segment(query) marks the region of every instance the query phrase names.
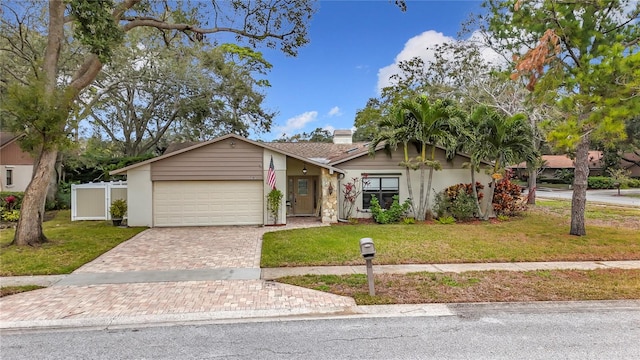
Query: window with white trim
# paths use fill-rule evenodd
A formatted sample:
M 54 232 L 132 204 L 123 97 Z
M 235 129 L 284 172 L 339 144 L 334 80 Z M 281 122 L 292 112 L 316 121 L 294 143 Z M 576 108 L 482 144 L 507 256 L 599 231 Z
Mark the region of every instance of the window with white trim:
M 11 169 L 6 169 L 6 185 L 9 186 L 13 185 L 13 170 Z
M 393 196 L 399 195 L 399 177 L 376 177 L 368 176 L 366 181 L 363 185 L 362 197 L 363 201 L 363 209 L 369 209 L 372 196 L 373 197 L 377 197 L 381 207 L 387 209 L 393 204 Z

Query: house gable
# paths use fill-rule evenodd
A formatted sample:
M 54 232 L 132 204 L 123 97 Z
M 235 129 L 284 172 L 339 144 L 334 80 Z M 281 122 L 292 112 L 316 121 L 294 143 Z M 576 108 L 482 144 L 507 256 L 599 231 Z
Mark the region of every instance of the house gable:
M 263 148 L 235 138 L 230 138 L 225 140 L 212 143 L 169 157 L 151 163 L 151 181 L 182 180 L 263 180 Z
M 34 161 L 31 155 L 27 152 L 23 151 L 20 147 L 16 137 L 5 143 L 3 145 L 0 149 L 0 159 L 2 165 L 33 165 Z

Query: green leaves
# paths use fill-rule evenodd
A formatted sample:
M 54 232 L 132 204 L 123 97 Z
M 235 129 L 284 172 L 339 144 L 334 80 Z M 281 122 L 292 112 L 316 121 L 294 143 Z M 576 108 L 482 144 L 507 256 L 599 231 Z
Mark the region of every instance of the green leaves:
M 110 12 L 114 7 L 113 0 L 68 0 L 69 8 L 69 13 L 74 19 L 74 34 L 77 40 L 90 49 L 91 53 L 96 54 L 102 63 L 108 63 L 112 55 L 113 48 L 122 42 L 124 33 L 117 24 Z
M 27 135 L 21 139 L 21 147 L 26 151 L 35 153 L 42 148 L 46 149 L 63 145 L 68 145 L 69 141 L 67 137 L 67 120 L 75 92 L 70 88 L 56 88 L 50 95 L 45 90 L 44 81 L 33 79 L 28 86 L 18 83 L 13 83 L 7 87 L 7 91 L 0 106 L 0 112 L 5 126 L 16 133 L 23 133 Z

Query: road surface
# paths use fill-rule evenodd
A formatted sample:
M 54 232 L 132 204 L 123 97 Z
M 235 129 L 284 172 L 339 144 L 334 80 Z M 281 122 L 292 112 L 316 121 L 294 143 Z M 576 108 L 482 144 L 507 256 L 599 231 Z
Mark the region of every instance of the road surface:
M 159 327 L 10 333 L 2 333 L 0 352 L 3 359 L 323 359 L 613 359 L 638 359 L 640 352 L 640 301 L 620 301 L 616 302 L 587 302 L 512 304 L 486 304 L 450 305 L 451 314 L 446 316 L 417 317 L 401 316 L 370 318 L 349 317 L 330 319 L 228 323 L 224 324 L 179 325 Z

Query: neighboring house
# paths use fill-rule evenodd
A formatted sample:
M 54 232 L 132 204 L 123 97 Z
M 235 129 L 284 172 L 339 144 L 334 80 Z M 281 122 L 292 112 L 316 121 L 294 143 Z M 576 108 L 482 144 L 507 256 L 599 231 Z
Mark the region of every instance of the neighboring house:
M 404 169 L 398 165 L 402 160 L 402 149 L 397 149 L 390 158 L 380 146 L 374 157 L 370 156 L 368 143 L 351 143 L 351 132 L 337 130 L 334 135 L 334 143 L 266 143 L 253 141 L 236 135 L 226 135 L 207 142 L 176 145 L 172 146 L 161 156 L 116 170 L 110 174 L 127 174 L 128 224 L 132 226 L 151 226 L 261 225 L 271 223 L 265 200 L 271 188 L 265 183 L 272 158 L 276 175 L 276 188 L 285 193 L 279 218 L 283 224 L 288 216 L 320 216 L 323 223 L 334 223 L 345 216 L 342 212 L 342 188 L 354 178 L 367 177 L 368 185 L 356 200 L 357 211 L 352 212 L 354 217 L 371 217 L 368 209 L 371 196 L 377 196 L 383 205 L 394 195 L 399 195 L 400 202 L 409 197 Z M 471 178 L 470 170 L 462 168 L 463 163 L 468 161 L 467 157 L 458 154 L 452 161 L 446 161 L 444 149 L 437 149 L 437 158 L 442 162 L 443 170 L 434 172 L 431 206 L 436 192 L 456 183 L 469 183 Z M 420 171 L 412 171 L 414 197 L 419 195 Z M 487 185 L 491 178 L 482 171 L 475 178 Z M 413 148 L 410 157 L 419 155 Z
M 620 166 L 624 169 L 629 171 L 631 177 L 640 178 L 640 155 L 633 152 L 629 153 L 625 153 L 620 161 Z
M 556 172 L 559 170 L 567 170 L 574 171 L 575 167 L 575 161 L 566 155 L 542 155 L 543 165 L 538 176 L 539 179 L 548 178 L 556 178 Z M 589 165 L 589 176 L 599 176 L 603 175 L 603 163 L 602 161 L 603 155 L 601 151 L 588 151 Z M 528 173 L 526 164 L 525 162 L 509 167 L 515 171 L 516 178 L 525 179 L 528 177 Z
M 34 161 L 31 155 L 20 148 L 18 141 L 23 135 L 18 135 L 8 132 L 0 132 L 0 171 L 1 175 L 0 184 L 0 191 L 20 192 L 25 191 L 32 178 L 34 165 Z

